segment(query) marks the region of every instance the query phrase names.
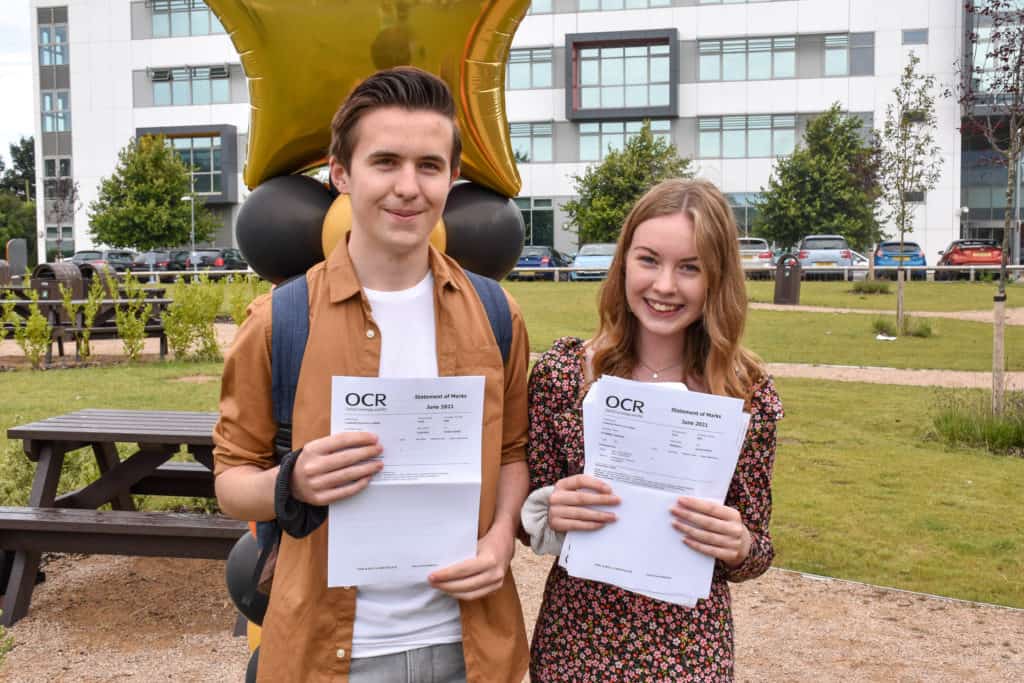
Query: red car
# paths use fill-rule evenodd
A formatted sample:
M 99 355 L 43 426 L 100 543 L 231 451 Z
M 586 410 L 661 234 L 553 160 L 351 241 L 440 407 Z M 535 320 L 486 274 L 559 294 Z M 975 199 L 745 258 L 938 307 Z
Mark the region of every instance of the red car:
M 947 270 L 938 270 L 935 274 L 935 280 L 955 279 L 961 276 L 967 276 L 968 270 L 971 266 L 997 266 L 1001 265 L 1002 251 L 1001 246 L 993 240 L 973 239 L 954 240 L 945 250 L 939 252 L 941 257 L 936 266 L 961 266 L 965 269 L 961 271 Z

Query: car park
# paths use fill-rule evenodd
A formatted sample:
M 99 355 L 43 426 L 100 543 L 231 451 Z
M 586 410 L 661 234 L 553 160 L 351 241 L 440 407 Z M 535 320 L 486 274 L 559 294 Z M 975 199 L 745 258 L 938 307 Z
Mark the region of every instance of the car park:
M 752 278 L 763 277 L 769 277 L 775 266 L 776 261 L 772 250 L 767 241 L 761 238 L 745 237 L 740 237 L 738 241 L 742 267 L 747 275 Z
M 959 277 L 969 277 L 970 267 L 979 266 L 1001 266 L 1002 254 L 1002 248 L 996 241 L 980 239 L 960 239 L 954 241 L 944 250 L 938 252 L 941 257 L 936 266 L 961 266 L 962 270 L 937 270 L 935 274 L 935 280 L 955 279 Z
M 550 246 L 534 245 L 524 245 L 515 269 L 507 275 L 509 280 L 528 280 L 541 279 L 556 280 L 556 271 L 551 269 L 569 266 L 570 262 L 565 256 Z
M 845 279 L 848 273 L 846 269 L 854 265 L 852 251 L 845 238 L 840 235 L 832 234 L 815 234 L 804 237 L 799 246 L 797 256 L 805 275 L 810 277 L 821 276 Z
M 137 254 L 134 259 L 131 267 L 133 271 L 152 272 L 167 271 L 170 264 L 170 252 L 165 250 L 151 250 Z
M 606 277 L 615 253 L 617 244 L 613 243 L 591 243 L 582 246 L 573 261 L 573 267 L 579 269 L 570 272 L 570 280 L 576 281 L 583 280 L 601 280 Z
M 878 244 L 873 251 L 872 258 L 874 267 L 893 268 L 901 266 L 914 269 L 908 271 L 909 279 L 923 280 L 927 278 L 925 253 L 918 243 L 910 241 L 904 241 L 902 247 L 899 241 L 885 241 Z M 876 271 L 876 278 L 896 279 L 898 270 L 885 270 Z
M 122 272 L 132 268 L 135 254 L 130 250 L 97 249 L 76 251 L 70 260 L 77 265 L 87 264 L 97 268 L 110 268 L 118 272 Z
M 225 271 L 246 270 L 248 265 L 237 248 L 203 248 L 190 252 L 186 252 L 183 270 Z

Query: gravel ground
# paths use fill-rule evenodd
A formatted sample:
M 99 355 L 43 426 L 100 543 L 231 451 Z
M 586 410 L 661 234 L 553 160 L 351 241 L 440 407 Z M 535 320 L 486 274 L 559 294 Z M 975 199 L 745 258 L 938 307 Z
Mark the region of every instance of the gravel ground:
M 738 681 L 980 681 L 1020 681 L 1024 676 L 1024 611 L 971 603 L 771 569 L 762 579 L 734 586 Z M 47 565 L 47 581 L 36 588 L 29 615 L 11 629 L 16 644 L 0 668 L 0 680 L 15 683 L 197 681 L 241 681 L 248 657 L 246 638 L 230 635 L 236 617 L 223 584 L 224 563 L 215 561 L 94 556 L 59 556 Z M 551 558 L 538 558 L 519 545 L 514 568 L 528 625 L 534 624 Z

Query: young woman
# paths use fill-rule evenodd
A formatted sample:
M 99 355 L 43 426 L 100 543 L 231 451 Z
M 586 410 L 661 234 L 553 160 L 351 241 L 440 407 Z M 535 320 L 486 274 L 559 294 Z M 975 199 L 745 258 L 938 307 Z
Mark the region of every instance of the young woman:
M 783 416 L 779 398 L 759 359 L 741 345 L 747 304 L 733 215 L 723 195 L 710 183 L 699 180 L 666 180 L 640 199 L 626 219 L 611 268 L 600 294 L 600 327 L 594 339 L 561 338 L 538 360 L 530 379 L 530 423 L 528 455 L 532 493 L 522 516 L 536 551 L 555 553 L 566 530 L 595 530 L 615 521 L 614 513 L 593 509 L 619 502 L 609 484 L 582 474 L 584 463 L 581 401 L 592 381 L 605 374 L 646 382 L 683 381 L 691 390 L 744 399 L 752 418 L 724 506 L 694 498 L 680 498 L 664 517 L 679 532 L 681 544 L 717 559 L 710 594 L 691 609 L 659 601 L 603 583 L 573 578 L 555 563 L 549 575 L 532 645 L 530 678 L 536 683 L 636 681 L 731 681 L 733 673 L 733 633 L 728 582 L 757 577 L 768 569 L 774 555 L 769 530 L 776 421 Z

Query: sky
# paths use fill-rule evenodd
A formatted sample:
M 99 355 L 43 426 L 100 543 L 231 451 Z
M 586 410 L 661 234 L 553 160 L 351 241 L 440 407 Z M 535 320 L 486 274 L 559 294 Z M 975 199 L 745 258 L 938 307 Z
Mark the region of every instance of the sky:
M 0 155 L 9 168 L 11 161 L 8 145 L 18 141 L 20 136 L 34 135 L 32 66 L 29 0 L 0 0 L 0 100 Z

